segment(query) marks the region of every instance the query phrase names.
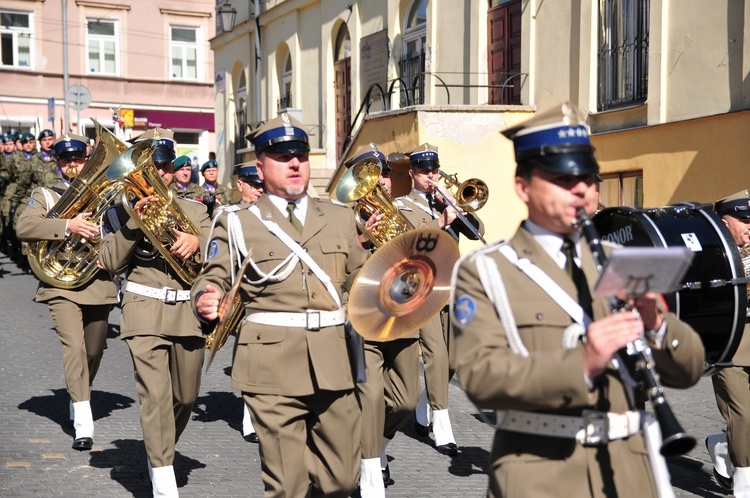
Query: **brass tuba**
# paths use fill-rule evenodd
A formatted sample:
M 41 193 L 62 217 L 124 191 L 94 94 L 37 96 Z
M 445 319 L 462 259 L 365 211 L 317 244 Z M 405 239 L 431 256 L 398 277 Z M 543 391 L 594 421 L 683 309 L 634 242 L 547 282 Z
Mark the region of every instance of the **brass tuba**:
M 479 210 L 486 204 L 489 196 L 489 189 L 485 182 L 477 178 L 472 178 L 461 183 L 457 181 L 457 174 L 450 175 L 439 169 L 440 175 L 449 191 L 454 187 L 458 188 L 455 193 L 451 192 L 456 200 L 456 205 L 465 211 L 472 212 Z
M 97 137 L 97 143 L 91 156 L 70 185 L 47 214 L 46 218 L 70 219 L 84 212 L 91 212 L 90 221 L 101 224 L 101 219 L 108 209 L 119 201 L 117 188 L 105 175 L 108 167 L 128 146 L 104 127 L 94 120 Z M 102 233 L 89 240 L 73 234 L 59 240 L 46 240 L 29 243 L 28 256 L 30 268 L 42 282 L 58 288 L 73 289 L 81 286 L 88 282 L 97 272 L 97 263 Z
M 153 151 L 152 146 L 154 140 L 148 139 L 137 143 L 121 154 L 110 166 L 106 174 L 109 179 L 118 183 L 122 205 L 131 217 L 180 278 L 187 284 L 192 284 L 200 272 L 202 263 L 199 251 L 185 261 L 172 254 L 170 250 L 176 239 L 173 229 L 200 237 L 200 230 L 192 223 L 184 212 L 178 205 L 172 191 L 161 178 L 152 158 Z M 147 196 L 155 196 L 158 201 L 149 205 L 139 218 L 131 204 Z
M 336 189 L 336 197 L 341 202 L 347 203 L 357 201 L 358 203 L 355 209 L 355 218 L 357 226 L 362 234 L 375 246 L 379 247 L 398 235 L 411 230 L 415 228 L 409 220 L 400 212 L 396 203 L 386 190 L 378 182 L 379 177 L 382 170 L 382 163 L 378 160 L 369 158 L 358 162 L 351 166 L 338 183 Z M 370 231 L 365 228 L 366 219 L 378 213 L 382 213 L 386 215 L 375 230 Z

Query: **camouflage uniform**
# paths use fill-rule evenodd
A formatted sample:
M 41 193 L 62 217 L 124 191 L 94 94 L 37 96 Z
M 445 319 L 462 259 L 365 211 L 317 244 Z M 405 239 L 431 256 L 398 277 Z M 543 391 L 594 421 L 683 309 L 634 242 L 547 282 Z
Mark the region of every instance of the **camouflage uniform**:
M 15 214 L 13 218 L 13 222 L 14 226 L 25 208 L 33 189 L 37 187 L 35 180 L 38 180 L 38 175 L 42 168 L 48 168 L 47 164 L 41 158 L 38 151 L 34 151 L 27 158 L 26 153 L 20 153 L 15 156 L 13 167 L 13 171 L 16 181 L 16 188 L 13 196 L 11 199 L 12 207 L 15 207 Z
M 34 161 L 33 184 L 34 188 L 39 187 L 43 187 L 50 188 L 54 186 L 59 182 L 60 176 L 54 157 L 42 151 L 40 151 L 38 158 L 39 159 Z
M 227 205 L 233 203 L 233 194 L 230 188 L 221 184 L 217 184 L 212 187 L 205 183 L 202 188 L 203 188 L 203 193 L 207 192 L 212 192 L 216 200 L 217 206 L 222 205 Z
M 190 182 L 184 189 L 178 184 L 175 182 L 173 182 L 170 187 L 178 198 L 182 198 L 201 201 L 204 192 L 204 188 L 195 183 Z

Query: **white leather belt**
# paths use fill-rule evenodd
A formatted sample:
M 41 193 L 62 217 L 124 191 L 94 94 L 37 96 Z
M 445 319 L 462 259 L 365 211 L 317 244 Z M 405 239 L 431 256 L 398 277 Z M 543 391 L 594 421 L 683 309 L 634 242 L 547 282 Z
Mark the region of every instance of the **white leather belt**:
M 155 288 L 128 281 L 126 285 L 125 290 L 132 293 L 143 296 L 160 300 L 167 304 L 174 304 L 177 302 L 190 301 L 190 290 L 180 290 L 166 287 L 162 288 Z
M 514 410 L 497 411 L 497 429 L 536 435 L 565 438 L 571 438 L 586 446 L 604 445 L 611 440 L 627 438 L 641 431 L 641 411 L 630 411 L 620 414 L 616 413 L 584 410 L 581 417 L 546 414 Z
M 279 326 L 304 328 L 308 330 L 315 331 L 321 328 L 342 324 L 346 321 L 346 311 L 343 307 L 339 309 L 332 311 L 308 310 L 303 313 L 281 312 L 258 312 L 248 311 L 245 320 L 252 323 Z

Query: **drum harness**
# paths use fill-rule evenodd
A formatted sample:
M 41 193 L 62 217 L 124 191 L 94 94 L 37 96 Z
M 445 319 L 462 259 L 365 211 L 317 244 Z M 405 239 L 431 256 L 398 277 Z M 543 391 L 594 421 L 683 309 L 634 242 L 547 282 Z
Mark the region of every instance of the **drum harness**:
M 645 411 L 631 410 L 623 414 L 583 409 L 581 417 L 549 414 L 517 410 L 496 410 L 496 430 L 562 438 L 572 438 L 584 446 L 606 445 L 610 440 L 627 438 L 643 431 L 658 497 L 674 496 L 666 463 L 658 449 L 662 439 L 659 425 L 653 415 Z M 469 257 L 476 265 L 479 278 L 485 293 L 493 304 L 504 328 L 511 350 L 517 355 L 528 357 L 529 353 L 520 336 L 499 268 L 487 253 L 498 251 L 515 266 L 545 291 L 575 322 L 564 331 L 562 343 L 563 349 L 574 349 L 580 339 L 585 339 L 585 330 L 592 320 L 575 300 L 570 296 L 542 270 L 526 258 L 520 258 L 514 249 L 504 240 L 492 246 L 479 250 Z M 616 357 L 611 360 L 621 376 L 632 406 L 634 381 L 627 370 Z M 453 276 L 454 283 L 460 263 L 454 266 Z M 451 297 L 451 306 L 456 301 Z
M 270 312 L 248 311 L 245 318 L 248 322 L 267 325 L 304 328 L 310 331 L 316 331 L 320 328 L 343 324 L 346 319 L 346 311 L 330 278 L 311 256 L 276 223 L 267 219 L 263 219 L 259 208 L 255 204 L 247 209 L 274 235 L 282 241 L 291 251 L 285 259 L 268 273 L 263 272 L 251 258 L 249 264 L 260 278 L 253 281 L 243 274 L 243 278 L 252 285 L 258 285 L 268 282 L 274 283 L 281 282 L 290 276 L 300 261 L 304 262 L 324 285 L 339 309 L 331 311 L 309 309 L 304 312 Z M 227 218 L 227 236 L 232 266 L 239 265 L 248 252 L 240 220 L 237 212 L 241 208 L 235 207 L 234 209 L 226 208 Z

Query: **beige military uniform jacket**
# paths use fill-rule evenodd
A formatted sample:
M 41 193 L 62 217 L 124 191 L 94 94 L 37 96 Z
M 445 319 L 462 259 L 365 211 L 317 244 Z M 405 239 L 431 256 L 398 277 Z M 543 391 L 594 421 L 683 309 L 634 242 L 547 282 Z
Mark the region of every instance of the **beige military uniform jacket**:
M 178 278 L 175 273 L 142 232 L 133 220 L 129 219 L 120 230 L 105 237 L 101 246 L 100 259 L 104 267 L 113 274 L 124 274 L 128 281 L 158 289 L 166 287 L 181 290 L 187 290 L 191 287 Z M 121 338 L 142 335 L 155 335 L 185 337 L 194 336 L 203 337 L 201 326 L 190 308 L 190 301 L 183 301 L 172 304 L 166 304 L 159 300 L 125 291 L 122 304 Z M 176 199 L 178 205 L 201 232 L 199 239 L 201 254 L 205 247 L 211 225 L 204 205 L 190 200 Z
M 244 392 L 290 396 L 310 395 L 320 390 L 340 391 L 354 389 L 354 384 L 343 324 L 309 331 L 304 328 L 259 324 L 242 321 L 234 356 L 232 372 L 232 386 Z M 330 278 L 341 299 L 370 253 L 359 244 L 353 214 L 349 208 L 309 197 L 302 235 L 264 194 L 257 203 L 262 219 L 274 222 L 301 245 Z M 245 280 L 241 287 L 241 296 L 248 312 L 286 312 L 303 313 L 307 310 L 336 310 L 338 306 L 324 285 L 307 265 L 300 261 L 287 278 L 279 282 L 267 282 L 253 285 Z M 230 212 L 222 210 L 215 220 L 213 235 L 207 250 L 207 259 L 202 273 L 193 285 L 193 303 L 209 283 L 226 292 L 230 286 L 231 276 L 238 268 L 230 266 L 227 229 Z M 262 273 L 269 273 L 289 256 L 291 250 L 265 227 L 257 217 L 246 209 L 237 211 L 246 247 L 253 250 L 252 259 Z M 254 282 L 261 278 L 251 267 L 245 275 Z
M 623 383 L 612 364 L 603 375 L 594 380 L 594 389 L 590 391 L 583 374 L 583 351 L 580 341 L 575 349 L 565 350 L 561 346 L 564 332 L 573 322 L 570 316 L 541 288 L 497 251 L 495 244 L 460 260 L 455 275 L 452 314 L 459 377 L 467 395 L 480 409 L 515 410 L 579 416 L 584 409 L 623 413 L 633 408 L 628 403 Z M 503 492 L 490 488 L 490 496 L 589 496 L 654 496 L 655 492 L 644 441 L 641 434 L 609 442 L 605 448 L 598 446 L 583 446 L 572 439 L 538 436 L 506 431 L 496 431 L 490 462 L 491 483 L 500 483 Z M 657 369 L 665 386 L 684 388 L 694 385 L 703 373 L 704 350 L 699 335 L 669 312 L 663 350 L 653 350 Z M 530 356 L 524 357 L 513 352 L 495 308 L 485 293 L 480 282 L 475 258 L 481 252 L 498 264 L 520 336 Z M 576 300 L 577 295 L 574 283 L 524 228 L 520 228 L 509 243 L 519 256 L 534 263 Z M 582 264 L 590 289 L 597 280 L 597 271 L 589 249 L 583 241 Z M 610 313 L 606 299 L 596 296 L 592 304 L 594 321 Z
M 25 210 L 19 219 L 16 229 L 16 234 L 21 241 L 32 242 L 43 240 L 61 240 L 65 238 L 65 233 L 67 220 L 46 218 L 48 212 L 54 205 L 60 197 L 60 192 L 64 191 L 67 187 L 61 180 L 54 186 L 56 190 L 46 189 L 53 203 L 48 205 L 46 196 L 41 188 L 36 188 L 33 192 Z M 56 297 L 62 297 L 78 304 L 89 305 L 116 304 L 118 301 L 116 288 L 109 273 L 100 269 L 91 280 L 83 286 L 73 289 L 58 288 L 40 281 L 35 300 L 39 302 L 45 302 Z

